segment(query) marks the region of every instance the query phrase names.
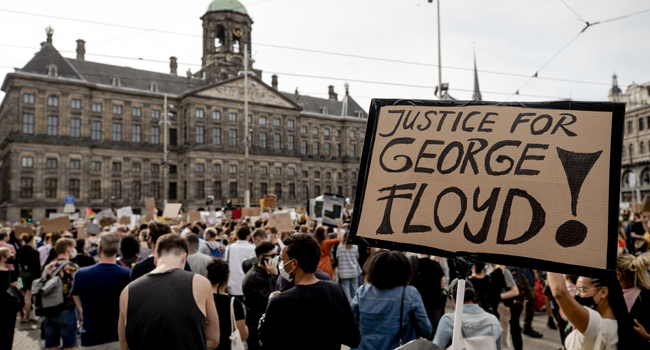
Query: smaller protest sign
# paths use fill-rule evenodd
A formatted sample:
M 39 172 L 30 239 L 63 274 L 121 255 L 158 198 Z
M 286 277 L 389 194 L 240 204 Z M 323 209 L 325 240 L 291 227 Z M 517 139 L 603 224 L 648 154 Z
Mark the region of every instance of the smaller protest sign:
M 245 217 L 249 217 L 256 216 L 260 215 L 261 211 L 261 208 L 249 207 L 246 207 L 242 208 L 242 216 Z
M 182 205 L 181 203 L 167 203 L 167 204 L 164 209 L 162 217 L 165 218 L 177 218 L 181 209 Z
M 187 221 L 190 222 L 201 221 L 201 213 L 195 210 L 190 210 L 187 217 L 188 217 Z
M 143 217 L 142 217 L 138 220 L 138 224 L 146 224 L 147 222 L 147 218 Z
M 118 221 L 114 218 L 109 217 L 105 217 L 99 220 L 99 224 L 101 227 L 110 226 Z
M 15 230 L 15 236 L 19 238 L 21 234 L 26 233 L 32 235 L 34 234 L 34 230 L 33 227 L 29 226 L 16 226 L 14 230 Z
M 131 222 L 131 216 L 123 216 L 122 218 L 121 216 L 118 222 L 119 222 L 119 224 L 125 225 L 129 225 Z
M 276 208 L 276 204 L 277 198 L 275 194 L 269 194 L 264 196 L 264 208 L 274 209 Z
M 86 232 L 89 236 L 91 234 L 96 235 L 100 233 L 100 226 L 96 224 L 91 223 L 87 223 L 86 226 Z
M 269 220 L 268 225 L 276 228 L 278 232 L 293 232 L 293 227 L 291 219 L 291 213 L 279 213 L 277 214 L 269 214 Z
M 51 219 L 45 220 L 44 218 L 42 222 L 43 228 L 43 232 L 48 233 L 53 233 L 57 232 L 62 233 L 66 230 L 72 229 L 71 223 L 67 216 L 65 217 L 60 217 L 55 219 Z
M 154 219 L 154 215 L 153 212 L 155 208 L 155 199 L 153 198 L 146 198 L 145 200 L 145 204 L 147 213 L 146 219 L 149 220 Z
M 315 221 L 317 220 L 321 221 L 323 225 L 332 226 L 337 226 L 338 223 L 342 222 L 344 212 L 343 209 L 345 206 L 345 201 L 344 197 L 329 194 L 325 194 L 314 199 L 310 199 L 309 204 L 309 209 L 310 219 Z
M 262 218 L 260 217 L 262 216 L 251 216 L 250 219 L 251 222 L 254 223 Z
M 111 209 L 106 209 L 96 214 L 95 219 L 96 219 L 100 221 L 104 218 L 112 218 L 116 220 L 117 219 L 115 215 Z
M 117 217 L 127 217 L 133 215 L 133 212 L 131 207 L 129 206 L 124 207 L 119 209 L 117 209 Z
M 642 213 L 645 215 L 650 214 L 650 200 L 646 199 L 642 207 Z

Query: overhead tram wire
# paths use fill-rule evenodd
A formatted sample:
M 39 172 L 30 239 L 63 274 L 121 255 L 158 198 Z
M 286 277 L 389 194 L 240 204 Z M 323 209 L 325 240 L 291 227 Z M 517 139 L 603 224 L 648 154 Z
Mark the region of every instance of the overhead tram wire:
M 439 67 L 435 64 L 400 60 L 359 55 L 319 50 L 285 46 L 272 44 L 258 43 L 257 42 L 253 45 L 283 49 L 314 53 L 361 59 L 380 61 L 393 63 L 406 64 L 429 67 Z M 132 29 L 167 34 L 171 34 L 191 37 L 202 38 L 202 35 L 191 34 L 130 26 L 83 20 L 61 17 L 37 14 L 10 10 L 0 9 L 0 12 L 6 12 L 41 17 L 58 19 L 86 23 Z M 609 86 L 609 83 L 605 83 L 568 79 L 548 77 L 538 77 L 539 79 L 583 84 L 587 84 L 605 86 Z M 489 74 L 528 78 L 531 76 L 524 74 L 485 70 L 478 70 L 478 72 Z M 442 68 L 449 69 L 473 72 L 475 68 L 469 68 L 449 66 L 442 66 Z M 254 4 L 271 0 L 263 0 Z

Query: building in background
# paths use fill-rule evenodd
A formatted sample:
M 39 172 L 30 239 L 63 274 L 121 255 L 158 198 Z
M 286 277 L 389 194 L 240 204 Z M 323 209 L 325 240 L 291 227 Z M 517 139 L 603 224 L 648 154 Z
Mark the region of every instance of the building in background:
M 626 103 L 626 108 L 622 154 L 621 177 L 621 198 L 623 202 L 631 202 L 633 195 L 638 202 L 642 202 L 645 197 L 650 196 L 650 82 L 639 85 L 633 82 L 623 94 L 617 83 L 617 76 L 613 75 L 611 88 L 608 97 L 610 101 Z M 630 174 L 634 174 L 635 182 L 630 180 Z
M 252 21 L 245 8 L 237 0 L 214 0 L 203 17 L 203 47 L 202 68 L 194 74 L 178 75 L 176 57 L 170 57 L 170 70 L 168 74 L 85 61 L 85 41 L 77 40 L 77 58 L 65 58 L 53 46 L 53 29 L 47 29 L 47 41 L 41 44 L 41 50 L 21 69 L 7 75 L 2 86 L 6 95 L 0 106 L 0 220 L 39 219 L 63 210 L 65 196 L 75 196 L 77 209 L 87 207 L 97 210 L 131 205 L 136 213 L 144 207 L 144 197 L 153 197 L 161 210 L 165 196 L 171 202 L 179 202 L 189 209 L 206 208 L 206 196 L 215 195 L 214 206 L 222 206 L 230 199 L 234 205 L 242 205 L 246 186 L 250 191 L 252 204 L 269 192 L 277 194 L 279 206 L 305 206 L 308 199 L 329 192 L 353 199 L 356 191 L 357 171 L 365 136 L 367 113 L 349 96 L 347 83 L 344 95 L 340 100 L 332 85 L 328 87 L 328 99 L 278 91 L 278 77 L 274 75 L 270 86 L 262 81 L 262 70 L 250 68 L 254 73 L 249 79 L 249 114 L 244 116 L 244 55 L 251 53 Z M 165 94 L 170 105 L 168 134 L 169 166 L 163 165 L 163 101 Z M 245 118 L 248 118 L 250 155 L 248 164 L 244 164 Z M 249 173 L 249 184 L 244 183 L 244 171 Z

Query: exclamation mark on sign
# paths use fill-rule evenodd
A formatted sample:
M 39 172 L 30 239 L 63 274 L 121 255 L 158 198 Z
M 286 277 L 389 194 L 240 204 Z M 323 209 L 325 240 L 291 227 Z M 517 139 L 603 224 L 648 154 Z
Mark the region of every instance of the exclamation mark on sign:
M 557 147 L 558 155 L 562 163 L 568 182 L 571 194 L 571 208 L 573 217 L 577 217 L 577 206 L 580 190 L 585 179 L 602 153 L 602 151 L 591 153 L 578 153 L 562 149 Z M 576 220 L 569 220 L 561 225 L 556 232 L 556 242 L 561 246 L 567 248 L 579 245 L 585 240 L 587 233 L 587 227 L 582 223 Z

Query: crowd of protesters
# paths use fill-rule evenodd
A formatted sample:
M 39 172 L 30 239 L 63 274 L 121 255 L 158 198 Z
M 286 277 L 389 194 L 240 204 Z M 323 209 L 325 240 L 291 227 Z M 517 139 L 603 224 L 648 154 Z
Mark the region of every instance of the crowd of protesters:
M 165 348 L 184 349 L 340 349 L 342 344 L 354 349 L 393 349 L 416 339 L 425 339 L 443 350 L 451 345 L 454 321 L 453 311 L 459 303 L 463 304 L 462 337 L 493 344 L 495 349 L 523 349 L 522 335 L 538 338 L 543 336 L 531 327 L 535 312 L 546 308 L 549 328 L 559 331 L 563 349 L 650 349 L 650 256 L 645 255 L 644 236 L 650 237 L 640 215 L 620 224 L 620 243 L 616 280 L 598 279 L 475 262 L 467 279 L 463 300 L 456 300 L 459 276 L 453 259 L 373 248 L 349 243 L 347 223 L 335 227 L 319 226 L 303 214 L 295 220 L 294 232 L 279 232 L 265 220 L 223 219 L 217 224 L 151 221 L 132 228 L 106 226 L 100 234 L 76 236 L 76 232 L 43 232 L 39 226 L 33 234 L 23 233 L 17 238 L 13 227 L 0 228 L 0 290 L 18 290 L 25 299 L 20 310 L 0 308 L 0 349 L 12 349 L 15 323 L 39 323 L 45 349 L 133 349 Z M 46 290 L 56 284 L 53 294 Z

